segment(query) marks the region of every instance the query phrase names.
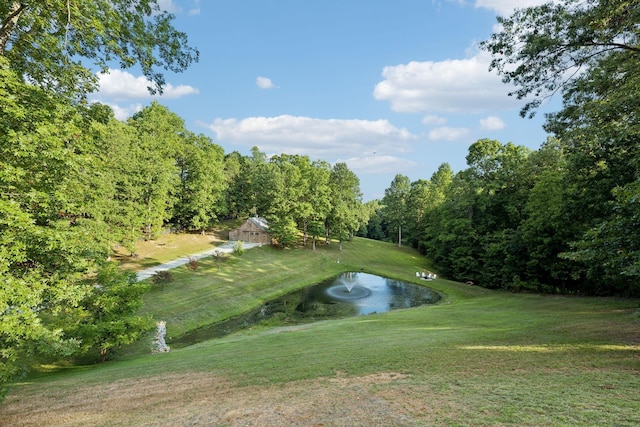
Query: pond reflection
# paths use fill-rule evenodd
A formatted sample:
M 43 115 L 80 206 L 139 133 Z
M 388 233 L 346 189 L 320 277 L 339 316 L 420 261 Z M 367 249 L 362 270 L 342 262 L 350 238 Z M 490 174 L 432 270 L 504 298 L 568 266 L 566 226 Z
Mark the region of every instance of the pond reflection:
M 349 272 L 306 289 L 306 293 L 303 303 L 299 309 L 304 312 L 312 313 L 318 304 L 344 304 L 353 306 L 355 315 L 364 315 L 374 313 L 380 313 L 395 309 L 413 307 L 425 304 L 432 304 L 440 300 L 440 295 L 430 289 L 410 283 L 361 272 Z
M 172 340 L 171 345 L 175 347 L 182 347 L 213 338 L 224 336 L 235 331 L 257 325 L 275 326 L 292 325 L 330 319 L 384 312 L 396 309 L 409 308 L 427 304 L 434 304 L 440 300 L 441 296 L 433 290 L 407 282 L 361 272 L 348 272 L 310 287 L 305 288 L 276 299 L 245 315 L 199 329 Z

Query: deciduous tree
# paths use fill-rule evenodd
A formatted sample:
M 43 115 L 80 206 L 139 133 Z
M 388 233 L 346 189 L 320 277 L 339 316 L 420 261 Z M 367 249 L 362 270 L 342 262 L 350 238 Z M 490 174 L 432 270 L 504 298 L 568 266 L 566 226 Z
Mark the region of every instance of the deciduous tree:
M 104 139 L 99 127 L 109 122 L 110 116 L 106 107 L 84 105 L 86 94 L 96 89 L 97 79 L 94 71 L 105 71 L 116 64 L 126 68 L 137 66 L 150 81 L 150 92 L 162 92 L 165 83 L 162 70 L 181 71 L 198 59 L 198 52 L 186 44 L 186 36 L 171 26 L 173 15 L 161 11 L 156 0 L 100 0 L 86 1 L 64 0 L 11 0 L 0 3 L 0 314 L 0 387 L 40 357 L 59 357 L 76 351 L 81 345 L 70 332 L 60 328 L 66 309 L 86 309 L 93 292 L 85 280 L 93 275 L 108 254 L 106 236 L 118 210 L 108 199 L 113 193 L 118 180 L 109 176 L 109 163 L 104 160 Z M 125 293 L 128 303 L 135 304 L 137 296 Z M 85 319 L 87 326 L 98 319 L 91 314 Z M 135 319 L 131 317 L 130 330 L 135 329 Z
M 342 241 L 349 238 L 361 225 L 366 223 L 368 219 L 364 219 L 363 210 L 361 206 L 362 202 L 359 179 L 344 163 L 339 162 L 334 165 L 330 175 L 329 184 L 331 191 L 331 208 L 325 220 L 326 243 L 330 243 L 331 236 L 337 237 L 340 242 L 340 247 L 342 247 Z
M 103 165 L 94 157 L 84 133 L 88 126 L 85 109 L 77 109 L 40 87 L 24 83 L 8 66 L 6 59 L 0 57 L 0 211 L 0 364 L 0 388 L 6 380 L 25 370 L 29 364 L 42 358 L 69 355 L 78 349 L 80 342 L 55 325 L 66 307 L 79 307 L 90 290 L 80 282 L 95 269 L 96 264 L 108 256 L 108 247 L 104 239 L 104 207 L 93 198 L 104 197 L 102 177 L 91 171 L 101 171 Z
M 8 60 L 11 67 L 18 75 L 63 94 L 74 97 L 82 97 L 96 88 L 97 80 L 93 70 L 84 64 L 82 60 L 89 60 L 94 68 L 105 72 L 111 67 L 130 68 L 137 65 L 150 82 L 149 91 L 162 93 L 165 83 L 164 70 L 181 72 L 198 59 L 198 51 L 189 46 L 186 34 L 175 29 L 172 24 L 174 16 L 166 11 L 162 11 L 156 0 L 95 0 L 87 1 L 65 0 L 11 0 L 0 3 L 0 54 Z
M 136 130 L 138 145 L 136 149 L 137 167 L 139 176 L 138 180 L 141 184 L 141 199 L 137 202 L 144 207 L 145 223 L 145 238 L 150 239 L 154 238 L 172 215 L 172 210 L 176 201 L 176 192 L 180 179 L 175 161 L 181 146 L 184 133 L 184 120 L 157 102 L 153 103 L 136 114 L 127 122 Z
M 142 295 L 148 290 L 149 284 L 137 281 L 136 273 L 120 271 L 116 262 L 107 262 L 100 265 L 95 277 L 88 277 L 83 280 L 83 284 L 88 290 L 78 306 L 61 308 L 61 315 L 57 319 L 56 325 L 65 331 L 65 335 L 76 338 L 81 344 L 80 348 L 82 352 L 95 350 L 101 361 L 105 362 L 109 351 L 123 345 L 129 344 L 140 338 L 142 333 L 153 326 L 150 316 L 140 316 L 136 313 L 142 304 Z
M 175 225 L 182 229 L 189 230 L 200 230 L 204 233 L 205 229 L 222 213 L 224 193 L 227 185 L 223 177 L 223 152 L 222 148 L 214 144 L 211 139 L 203 135 L 196 135 L 184 129 L 178 149 L 176 160 L 176 166 L 178 170 L 179 181 L 176 193 L 176 200 L 171 221 Z
M 398 233 L 398 247 L 402 247 L 402 227 L 408 221 L 407 202 L 411 187 L 411 183 L 408 177 L 399 174 L 394 177 L 389 188 L 385 189 L 385 194 L 382 200 L 383 207 L 383 214 L 390 224 L 394 225 Z
M 493 55 L 491 68 L 496 69 L 506 83 L 511 83 L 516 87 L 511 95 L 528 100 L 521 112 L 523 116 L 532 115 L 543 100 L 561 90 L 574 78 L 589 70 L 602 59 L 615 52 L 637 58 L 640 54 L 639 38 L 640 32 L 638 25 L 640 3 L 636 0 L 565 0 L 557 2 L 550 2 L 539 6 L 517 9 L 510 17 L 498 17 L 500 29 L 480 45 Z

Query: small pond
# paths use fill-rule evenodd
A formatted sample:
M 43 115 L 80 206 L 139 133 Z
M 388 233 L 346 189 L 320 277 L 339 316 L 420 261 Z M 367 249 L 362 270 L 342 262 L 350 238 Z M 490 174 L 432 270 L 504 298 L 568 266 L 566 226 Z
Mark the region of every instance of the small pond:
M 306 323 L 323 320 L 385 312 L 390 310 L 415 307 L 421 305 L 437 303 L 441 297 L 438 293 L 428 288 L 407 282 L 382 277 L 362 272 L 348 272 L 315 285 L 294 292 L 268 302 L 254 311 L 227 321 L 201 328 L 179 337 L 168 340 L 171 346 L 182 347 L 229 334 L 235 331 L 257 325 L 273 327 Z

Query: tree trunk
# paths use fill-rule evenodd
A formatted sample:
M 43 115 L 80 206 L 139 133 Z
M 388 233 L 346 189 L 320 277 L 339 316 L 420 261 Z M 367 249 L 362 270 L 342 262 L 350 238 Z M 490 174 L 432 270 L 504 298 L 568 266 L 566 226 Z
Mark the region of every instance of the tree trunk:
M 7 45 L 13 29 L 17 23 L 22 13 L 28 6 L 18 1 L 13 1 L 8 15 L 4 18 L 1 23 L 0 34 L 0 54 L 4 55 L 6 53 Z
M 145 240 L 152 240 L 151 237 L 151 233 L 153 228 L 151 216 L 152 207 L 151 204 L 151 200 L 149 200 L 147 204 L 147 221 L 146 229 L 147 235 L 145 236 Z
M 399 225 L 398 230 L 398 247 L 401 248 L 401 242 L 402 236 L 401 225 Z

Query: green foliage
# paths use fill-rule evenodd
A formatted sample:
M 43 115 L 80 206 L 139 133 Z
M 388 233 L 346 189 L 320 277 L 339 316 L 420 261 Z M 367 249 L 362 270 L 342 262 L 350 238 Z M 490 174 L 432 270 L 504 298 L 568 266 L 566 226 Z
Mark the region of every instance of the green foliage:
M 373 200 L 365 203 L 363 206 L 365 212 L 365 216 L 369 218 L 366 224 L 361 226 L 356 235 L 376 240 L 386 240 L 387 237 L 383 228 L 382 207 L 379 200 Z
M 391 183 L 390 187 L 385 190 L 385 194 L 382 203 L 383 207 L 382 212 L 383 216 L 389 223 L 393 224 L 398 232 L 398 236 L 397 241 L 398 247 L 402 247 L 402 228 L 407 219 L 407 200 L 409 197 L 411 183 L 408 177 L 398 174 Z
M 183 120 L 163 106 L 156 102 L 137 113 L 129 120 L 129 124 L 136 130 L 138 146 L 136 148 L 138 152 L 137 172 L 142 185 L 140 199 L 136 201 L 142 206 L 145 218 L 145 237 L 151 239 L 161 230 L 165 223 L 171 216 L 172 209 L 176 200 L 172 190 L 179 186 L 179 178 L 175 166 L 175 160 L 181 143 L 180 132 L 183 128 Z
M 142 225 L 151 223 L 136 203 L 151 189 L 137 173 L 146 166 L 143 150 L 151 145 L 151 138 L 115 121 L 109 108 L 98 105 L 87 106 L 83 99 L 95 88 L 96 75 L 81 63 L 87 59 L 104 72 L 114 59 L 126 68 L 138 64 L 152 83 L 151 91 L 163 92 L 164 80 L 159 68 L 181 71 L 197 58 L 197 52 L 186 45 L 186 36 L 171 27 L 172 15 L 160 11 L 156 1 L 28 1 L 5 1 L 0 8 L 0 210 L 0 386 L 35 362 L 70 356 L 89 347 L 99 348 L 102 352 L 135 339 L 145 321 L 129 314 L 137 309 L 144 286 L 135 284 L 135 278 L 125 278 L 102 262 L 109 256 L 109 244 L 122 243 L 132 248 Z M 167 133 L 156 138 L 166 143 Z
M 106 245 L 100 240 L 104 227 L 97 218 L 100 209 L 93 204 L 91 189 L 102 188 L 88 172 L 95 166 L 94 159 L 85 152 L 87 141 L 80 135 L 84 120 L 83 111 L 61 102 L 49 92 L 32 85 L 24 84 L 9 67 L 5 58 L 0 57 L 0 226 L 0 374 L 0 388 L 11 377 L 22 372 L 37 359 L 68 356 L 78 348 L 78 342 L 50 321 L 62 315 L 64 308 L 79 305 L 89 290 L 79 282 L 85 275 L 93 270 L 95 259 L 106 256 Z
M 198 60 L 198 51 L 187 45 L 187 35 L 171 26 L 174 16 L 161 10 L 156 0 L 108 0 L 76 1 L 54 0 L 44 2 L 37 0 L 18 1 L 10 0 L 0 4 L 0 55 L 7 58 L 16 74 L 70 97 L 81 97 L 96 89 L 97 80 L 91 68 L 83 65 L 82 59 L 88 60 L 101 71 L 106 71 L 114 62 L 125 68 L 139 66 L 143 74 L 153 85 L 148 89 L 153 93 L 162 93 L 165 82 L 161 69 L 179 73 Z
M 480 45 L 493 55 L 492 68 L 502 75 L 505 82 L 514 84 L 516 88 L 511 94 L 523 99 L 533 96 L 533 100 L 528 101 L 520 115 L 531 115 L 546 97 L 566 87 L 567 76 L 576 77 L 583 70 L 589 70 L 592 66 L 613 53 L 620 52 L 625 56 L 638 58 L 640 54 L 638 20 L 638 0 L 601 1 L 597 0 L 564 0 L 560 2 L 550 2 L 540 6 L 517 9 L 511 17 L 498 17 L 501 29 Z
M 234 152 L 225 157 L 225 179 L 228 186 L 223 197 L 226 215 L 233 218 L 239 215 L 260 214 L 269 219 L 272 237 L 281 245 L 289 246 L 296 244 L 300 233 L 303 245 L 307 245 L 309 236 L 312 236 L 314 248 L 317 236 L 324 235 L 328 244 L 331 238 L 348 239 L 363 225 L 369 221 L 369 211 L 365 210 L 362 205 L 358 177 L 343 163 L 336 164 L 333 168 L 325 161 L 312 161 L 306 156 L 282 154 L 273 156 L 269 159 L 254 146 L 250 157 L 246 157 Z
M 171 222 L 181 229 L 192 230 L 206 230 L 218 216 L 221 210 L 220 205 L 226 185 L 223 180 L 223 150 L 209 139 L 203 135 L 196 136 L 185 130 L 181 130 L 182 140 L 178 148 L 176 159 L 176 166 L 180 180 L 174 193 L 176 198 L 174 205 Z
M 529 154 L 526 149 L 509 144 L 504 145 L 492 140 L 479 140 L 470 147 L 467 159 L 469 168 L 457 174 L 450 182 L 441 171 L 439 179 L 443 188 L 434 194 L 438 201 L 430 210 L 424 241 L 426 254 L 443 268 L 443 273 L 462 280 L 471 280 L 489 287 L 500 287 L 508 283 L 520 266 L 509 264 L 518 263 L 520 246 L 519 235 L 516 231 L 522 219 L 522 213 L 531 182 L 524 164 Z
M 594 283 L 602 285 L 593 289 L 593 293 L 633 295 L 640 295 L 640 182 L 635 182 L 615 190 L 615 201 L 612 208 L 613 214 L 608 217 L 595 227 L 586 232 L 583 239 L 575 243 L 575 251 L 561 253 L 562 257 L 584 263 L 587 267 L 587 275 Z
M 336 163 L 333 168 L 329 180 L 329 185 L 331 197 L 331 207 L 325 219 L 326 239 L 326 243 L 330 243 L 330 237 L 333 236 L 342 241 L 351 237 L 360 227 L 368 222 L 365 211 L 362 207 L 360 185 L 359 178 L 351 171 L 350 171 L 345 163 Z
M 290 203 L 292 207 L 291 212 L 292 217 L 303 234 L 303 244 L 306 245 L 308 234 L 311 233 L 313 238 L 319 235 L 318 229 L 313 224 L 325 219 L 330 209 L 331 205 L 329 181 L 331 172 L 329 164 L 323 161 L 317 161 L 312 163 L 308 157 L 304 156 L 291 156 L 289 160 L 300 173 L 299 178 L 297 182 L 287 179 L 288 186 L 292 184 L 297 187 L 296 197 L 289 197 Z
M 320 221 L 311 221 L 307 226 L 307 231 L 312 237 L 312 247 L 315 251 L 316 247 L 316 242 L 317 238 L 323 234 L 325 230 L 324 225 L 324 223 Z
M 222 213 L 225 217 L 234 219 L 248 217 L 253 211 L 254 206 L 252 201 L 251 180 L 251 176 L 249 173 L 249 161 L 247 157 L 242 155 L 236 151 L 227 154 L 224 158 L 224 163 L 223 178 L 226 189 L 223 202 Z
M 584 268 L 580 264 L 558 257 L 563 252 L 569 250 L 570 244 L 581 231 L 581 223 L 567 213 L 567 204 L 570 200 L 569 195 L 573 190 L 567 168 L 567 159 L 563 149 L 556 140 L 550 139 L 536 152 L 531 155 L 529 168 L 535 180 L 524 209 L 525 218 L 519 228 L 522 242 L 526 247 L 525 266 L 521 278 L 530 283 L 531 290 L 544 290 L 538 286 L 545 286 L 565 292 L 574 292 L 582 281 Z
M 75 337 L 83 343 L 81 347 L 84 352 L 91 350 L 98 350 L 102 361 L 106 360 L 108 351 L 123 345 L 131 343 L 141 337 L 143 332 L 150 329 L 153 325 L 150 317 L 136 315 L 142 304 L 142 297 L 149 288 L 148 284 L 144 282 L 138 282 L 135 273 L 120 271 L 117 264 L 113 262 L 108 262 L 101 266 L 95 278 L 87 280 L 86 285 L 90 290 L 77 308 L 65 309 L 66 315 L 61 324 L 67 335 Z
M 291 218 L 284 217 L 277 217 L 268 217 L 269 223 L 269 232 L 271 237 L 277 245 L 283 248 L 292 247 L 298 243 L 298 236 L 299 232 L 295 223 Z
M 257 147 L 253 147 L 251 157 L 249 157 L 246 170 L 247 178 L 249 183 L 248 188 L 244 189 L 248 198 L 247 202 L 250 209 L 251 214 L 261 214 L 265 215 L 274 209 L 278 209 L 281 204 L 286 201 L 280 197 L 282 193 L 279 192 L 284 183 L 276 165 L 267 161 L 267 155 L 259 151 Z

